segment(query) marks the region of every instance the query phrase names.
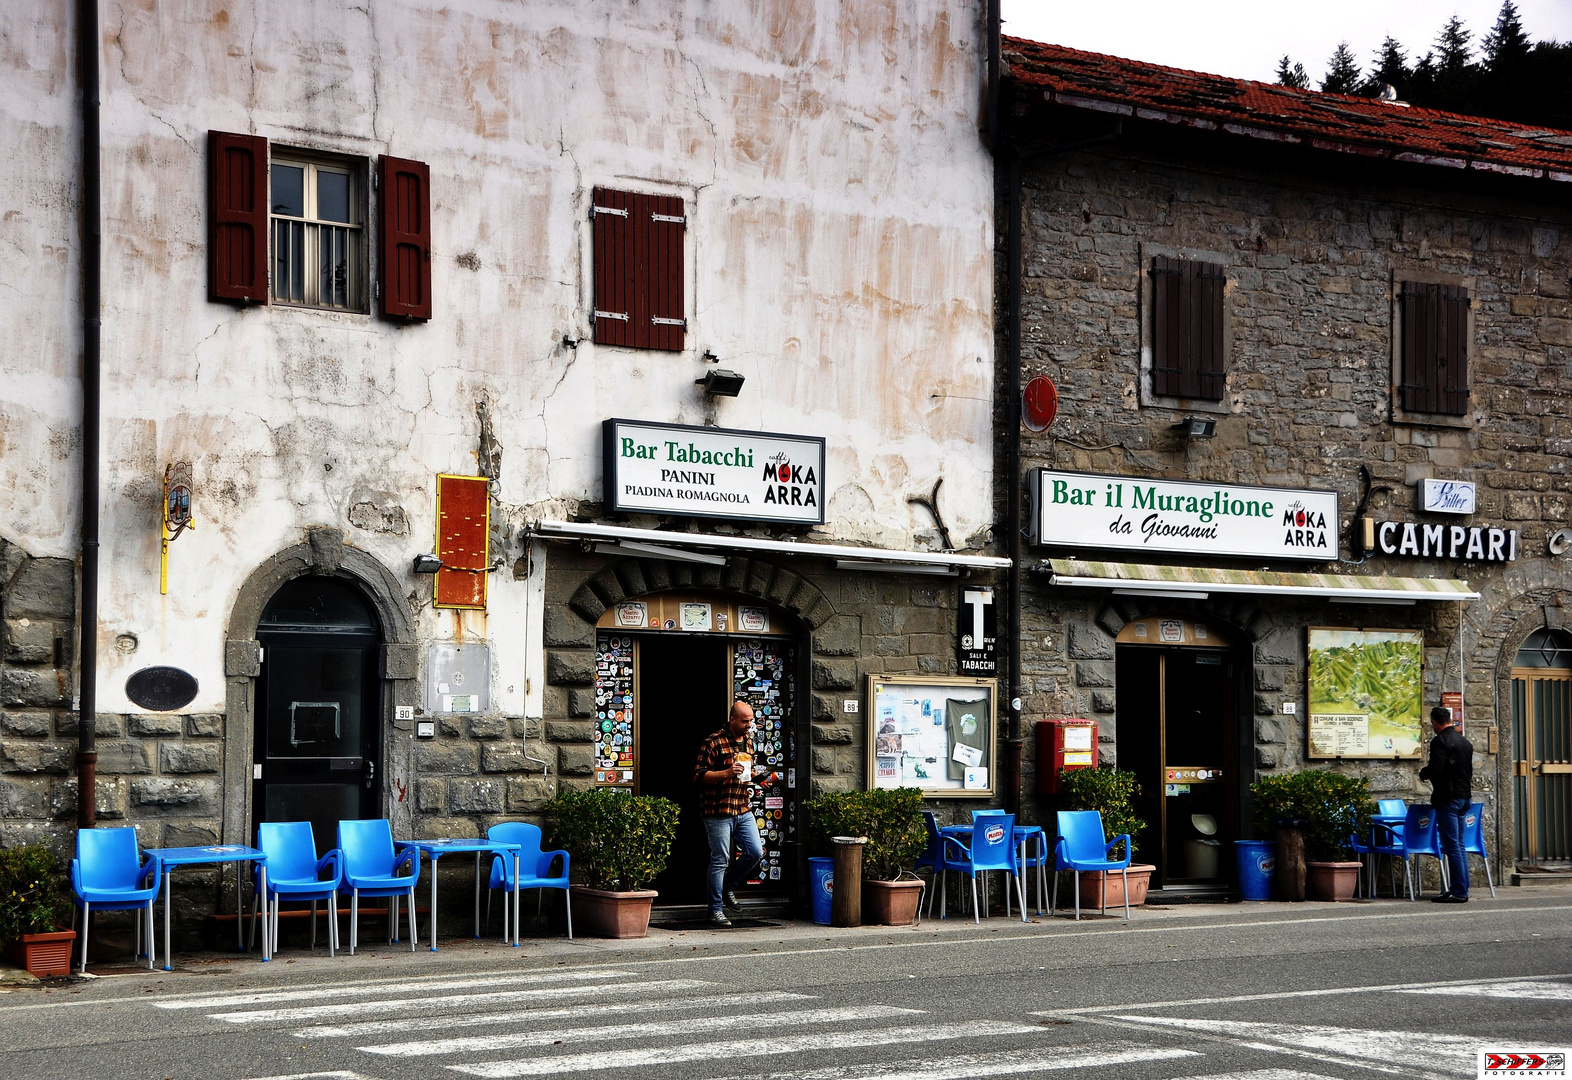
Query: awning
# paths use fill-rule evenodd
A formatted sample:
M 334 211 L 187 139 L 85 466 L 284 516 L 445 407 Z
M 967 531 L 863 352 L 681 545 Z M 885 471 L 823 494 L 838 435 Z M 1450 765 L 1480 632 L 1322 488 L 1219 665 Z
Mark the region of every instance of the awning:
M 1111 589 L 1114 593 L 1202 598 L 1211 593 L 1287 595 L 1356 603 L 1413 603 L 1417 601 L 1466 601 L 1480 597 L 1463 580 L 1437 578 L 1418 578 L 1378 575 L 1319 574 L 1053 559 L 1043 561 L 1037 569 L 1049 572 L 1055 586 Z
M 1009 558 L 949 552 L 900 551 L 864 546 L 824 544 L 743 536 L 677 532 L 622 526 L 542 520 L 531 530 L 533 534 L 546 538 L 591 540 L 618 545 L 626 554 L 645 557 L 681 557 L 681 553 L 698 549 L 757 551 L 833 559 L 848 569 L 885 569 L 893 572 L 944 573 L 956 568 L 1005 569 L 1011 565 Z

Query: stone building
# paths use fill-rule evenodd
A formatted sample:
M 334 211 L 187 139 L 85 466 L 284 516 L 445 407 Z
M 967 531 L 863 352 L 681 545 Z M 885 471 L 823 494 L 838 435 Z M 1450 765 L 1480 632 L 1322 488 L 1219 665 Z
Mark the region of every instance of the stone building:
M 864 782 L 864 717 L 847 708 L 869 673 L 954 671 L 957 573 L 985 581 L 1004 561 L 992 551 L 991 161 L 977 131 L 987 39 L 979 0 L 823 6 L 543 2 L 488 13 L 404 3 L 107 4 L 101 41 L 103 273 L 102 555 L 96 641 L 98 821 L 136 824 L 147 847 L 246 840 L 278 814 L 311 817 L 325 841 L 339 816 L 388 816 L 398 836 L 474 835 L 500 819 L 538 818 L 551 792 L 599 783 L 652 791 L 721 719 L 726 697 L 757 693 L 781 776 L 767 815 L 776 834 L 765 892 L 788 893 L 802 852 L 784 845 L 798 801 L 812 790 Z M 0 224 L 7 270 L 0 311 L 14 346 L 0 360 L 0 499 L 4 515 L 0 843 L 42 839 L 69 850 L 74 825 L 82 486 L 82 127 L 70 6 L 12 5 L 0 13 L 6 178 L 18 209 Z M 695 458 L 617 462 L 627 485 L 607 487 L 611 419 Z M 688 725 L 673 734 L 644 724 L 656 673 Z M 633 716 L 603 717 L 613 693 L 635 697 Z M 190 870 L 191 903 L 211 908 L 211 886 Z
M 1028 679 L 1028 719 L 1077 715 L 1098 720 L 1103 759 L 1137 772 L 1144 791 L 1141 859 L 1159 865 L 1156 883 L 1177 891 L 1223 887 L 1232 871 L 1228 840 L 1252 835 L 1247 788 L 1258 775 L 1322 765 L 1367 776 L 1375 795 L 1425 801 L 1430 788 L 1416 778 L 1429 728 L 1416 720 L 1446 694 L 1461 693 L 1495 870 L 1567 864 L 1570 766 L 1566 759 L 1568 547 L 1572 368 L 1572 135 L 1364 99 L 1284 89 L 1007 38 L 1004 116 L 1022 172 L 1017 204 L 1003 184 L 1001 238 L 1017 205 L 1022 232 L 1020 335 L 1022 377 L 1049 376 L 1058 387 L 1058 419 L 1042 434 L 1023 434 L 1034 538 L 1020 647 Z M 1311 670 L 1345 646 L 1384 660 L 1389 689 L 1360 696 L 1336 665 Z

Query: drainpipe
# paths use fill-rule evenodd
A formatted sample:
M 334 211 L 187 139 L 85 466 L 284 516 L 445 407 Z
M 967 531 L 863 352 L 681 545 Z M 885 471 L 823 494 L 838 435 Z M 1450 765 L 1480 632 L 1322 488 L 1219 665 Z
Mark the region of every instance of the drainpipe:
M 98 623 L 100 452 L 100 336 L 101 248 L 99 88 L 99 23 L 98 0 L 78 0 L 79 66 L 82 94 L 82 287 L 81 308 L 83 339 L 82 389 L 83 393 L 81 499 L 81 542 L 82 552 L 79 651 L 80 675 L 78 717 L 79 748 L 77 756 L 79 828 L 93 827 L 96 822 L 96 662 Z

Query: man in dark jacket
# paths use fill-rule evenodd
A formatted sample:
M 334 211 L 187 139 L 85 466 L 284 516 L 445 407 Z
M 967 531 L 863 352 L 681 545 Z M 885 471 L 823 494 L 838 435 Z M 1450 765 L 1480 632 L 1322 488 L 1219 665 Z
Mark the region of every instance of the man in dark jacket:
M 1464 849 L 1464 818 L 1470 808 L 1473 747 L 1455 725 L 1451 708 L 1433 708 L 1430 717 L 1435 736 L 1431 743 L 1428 763 L 1419 773 L 1419 778 L 1432 784 L 1431 804 L 1437 815 L 1441 848 L 1446 858 L 1450 879 L 1449 888 L 1433 900 L 1439 903 L 1467 903 L 1469 891 L 1468 861 Z

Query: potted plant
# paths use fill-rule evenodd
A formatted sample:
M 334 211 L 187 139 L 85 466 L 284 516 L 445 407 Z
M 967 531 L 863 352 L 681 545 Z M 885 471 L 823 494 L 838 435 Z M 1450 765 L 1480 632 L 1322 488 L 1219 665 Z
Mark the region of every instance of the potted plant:
M 1366 779 L 1325 770 L 1308 770 L 1296 773 L 1263 776 L 1252 784 L 1256 815 L 1261 820 L 1301 823 L 1296 827 L 1302 839 L 1305 873 L 1304 893 L 1317 900 L 1342 901 L 1353 899 L 1361 864 L 1352 858 L 1351 838 L 1367 832 L 1373 808 Z M 1284 873 L 1283 858 L 1279 856 L 1279 874 Z
M 1155 865 L 1133 862 L 1135 838 L 1147 825 L 1134 813 L 1133 802 L 1141 790 L 1134 774 L 1107 765 L 1094 768 L 1062 769 L 1060 776 L 1061 808 L 1067 810 L 1092 810 L 1100 813 L 1105 837 L 1110 838 L 1126 833 L 1132 838 L 1131 864 L 1125 874 L 1090 872 L 1076 874 L 1081 908 L 1123 906 L 1126 878 L 1129 884 L 1129 904 L 1144 904 Z M 1109 859 L 1120 859 L 1125 855 L 1122 842 L 1109 851 Z
M 45 847 L 36 844 L 0 851 L 0 941 L 8 944 L 14 956 L 33 975 L 42 977 L 69 975 L 75 931 L 59 929 L 68 916 L 71 904 L 68 888 L 54 855 Z
M 927 833 L 921 816 L 922 792 L 915 787 L 825 794 L 808 802 L 811 845 L 821 854 L 830 854 L 832 836 L 864 836 L 868 839 L 862 854 L 862 913 L 865 923 L 888 925 L 909 925 L 914 924 L 924 882 L 912 872 L 917 857 L 927 844 Z
M 615 938 L 644 937 L 647 933 L 652 905 L 657 893 L 646 886 L 664 870 L 676 833 L 679 808 L 672 800 L 653 796 L 636 796 L 615 788 L 596 788 L 588 791 L 561 791 L 548 802 L 544 811 L 552 821 L 555 842 L 570 852 L 573 867 L 585 884 L 572 886 L 573 904 L 581 924 L 592 934 Z

